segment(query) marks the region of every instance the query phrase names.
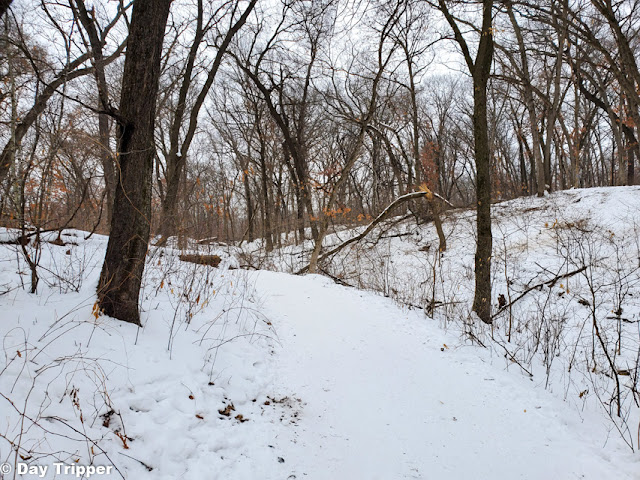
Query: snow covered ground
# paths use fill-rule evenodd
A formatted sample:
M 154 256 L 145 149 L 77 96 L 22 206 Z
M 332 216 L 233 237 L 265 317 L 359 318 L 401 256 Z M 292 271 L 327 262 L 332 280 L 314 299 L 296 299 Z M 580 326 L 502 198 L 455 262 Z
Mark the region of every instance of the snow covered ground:
M 325 277 L 226 268 L 239 262 L 223 254 L 221 269 L 181 262 L 176 251 L 151 249 L 144 285 L 142 330 L 96 314 L 94 292 L 107 239 L 101 236 L 84 240 L 85 232 L 67 231 L 61 238 L 66 245 L 43 244 L 38 295 L 28 294 L 29 274 L 17 245 L 0 244 L 0 333 L 3 353 L 0 368 L 0 461 L 8 464 L 0 478 L 39 478 L 36 474 L 14 476 L 15 468 L 49 467 L 43 478 L 78 478 L 71 475 L 56 475 L 54 461 L 70 467 L 113 466 L 110 473 L 89 478 L 192 479 L 457 479 L 640 478 L 640 458 L 627 445 L 597 400 L 594 387 L 578 398 L 586 378 L 565 374 L 568 347 L 583 348 L 581 335 L 567 326 L 549 370 L 532 345 L 514 343 L 532 340 L 525 321 L 533 322 L 544 288 L 512 306 L 512 343 L 506 341 L 507 314 L 496 317 L 495 342 L 503 342 L 533 377 L 489 341 L 490 333 L 477 327 L 470 331 L 463 307 L 433 309 L 435 320 L 378 293 L 340 286 Z M 510 286 L 514 298 L 525 286 L 521 279 L 532 276 L 532 285 L 552 277 L 564 252 L 557 242 L 559 222 L 579 222 L 591 211 L 583 230 L 609 228 L 633 257 L 633 214 L 640 206 L 640 190 L 631 188 L 561 193 L 544 200 L 523 199 L 496 208 L 496 228 L 509 234 L 507 280 L 496 280 L 495 292 Z M 404 223 L 364 254 L 359 249 L 361 286 L 377 290 L 375 268 L 387 273 L 382 292 L 416 305 L 433 296 L 427 283 L 417 290 L 433 250 L 418 250 L 436 241 L 429 228 Z M 450 236 L 449 263 L 440 262 L 436 300 L 444 301 L 443 292 L 457 291 L 456 301 L 467 301 L 468 263 L 473 256 L 469 214 L 462 211 L 444 222 Z M 541 311 L 551 320 L 535 324 L 550 328 L 560 307 L 569 320 L 562 324 L 580 324 L 589 308 L 577 302 L 588 298 L 576 276 L 553 287 L 553 306 Z M 624 319 L 635 322 L 639 307 L 635 295 L 623 303 Z M 623 353 L 631 359 L 634 324 L 625 322 Z M 637 425 L 637 413 L 627 392 L 628 424 Z M 627 293 L 636 294 L 636 282 L 626 276 Z M 468 332 L 485 341 L 487 349 L 470 341 Z M 359 265 L 335 262 L 352 272 Z M 292 259 L 293 247 L 277 253 Z M 598 251 L 613 259 L 604 242 Z M 611 309 L 606 296 L 597 308 Z M 562 234 L 579 230 L 565 225 Z M 16 235 L 4 231 L 0 241 Z M 575 368 L 587 364 L 581 357 Z
M 403 304 L 421 308 L 443 328 L 476 345 L 482 345 L 505 359 L 505 366 L 517 366 L 524 375 L 532 375 L 536 385 L 549 390 L 579 410 L 599 410 L 609 418 L 611 427 L 629 446 L 637 450 L 640 439 L 640 391 L 640 224 L 636 216 L 640 208 L 640 187 L 617 187 L 562 191 L 543 198 L 528 197 L 494 205 L 492 210 L 494 243 L 492 267 L 494 322 L 491 328 L 483 324 L 470 312 L 474 287 L 475 213 L 469 210 L 450 211 L 445 214 L 444 229 L 447 239 L 447 251 L 439 253 L 437 235 L 432 224 L 406 220 L 391 219 L 360 242 L 345 248 L 321 267 L 340 282 L 381 293 Z M 286 271 L 298 271 L 308 260 L 311 245 L 308 241 L 304 246 L 288 245 L 270 257 L 256 255 L 254 245 L 244 246 L 244 262 Z M 355 234 L 352 230 L 342 229 L 327 238 L 327 245 L 338 244 Z
M 363 293 L 336 286 L 323 277 L 311 276 L 300 278 L 279 274 L 267 274 L 258 279 L 272 299 L 265 306 L 281 329 L 282 352 L 278 359 L 276 382 L 292 389 L 305 403 L 300 422 L 281 445 L 292 465 L 285 472 L 296 476 L 276 475 L 268 478 L 367 479 L 418 478 L 423 479 L 460 479 L 637 478 L 640 463 L 615 440 L 605 448 L 599 436 L 608 428 L 600 415 L 589 412 L 582 415 L 516 372 L 502 368 L 502 359 L 494 359 L 472 347 L 461 347 L 457 338 L 440 330 L 420 313 L 403 311 L 387 299 L 370 293 Z M 289 300 L 292 291 L 300 301 Z

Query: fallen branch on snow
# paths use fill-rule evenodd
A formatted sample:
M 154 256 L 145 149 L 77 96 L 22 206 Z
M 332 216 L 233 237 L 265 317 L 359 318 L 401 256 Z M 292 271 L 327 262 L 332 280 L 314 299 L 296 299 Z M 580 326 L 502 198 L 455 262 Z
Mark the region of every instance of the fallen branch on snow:
M 416 199 L 431 196 L 436 197 L 450 206 L 454 207 L 451 203 L 439 195 L 428 190 L 420 190 L 403 195 L 399 197 L 386 207 L 384 211 L 379 214 L 367 227 L 362 233 L 343 242 L 327 252 L 318 257 L 318 263 L 324 260 L 328 257 L 337 253 L 348 245 L 359 241 L 365 237 L 400 204 Z M 310 265 L 307 265 L 295 273 L 297 274 L 302 274 L 308 271 Z
M 576 270 L 554 277 L 554 278 L 535 285 L 528 288 L 512 301 L 502 307 L 495 313 L 491 317 L 492 319 L 496 317 L 509 308 L 515 303 L 526 295 L 530 292 L 534 290 L 539 289 L 546 285 L 552 287 L 559 280 L 573 276 L 582 272 L 586 270 L 588 266 L 584 266 Z

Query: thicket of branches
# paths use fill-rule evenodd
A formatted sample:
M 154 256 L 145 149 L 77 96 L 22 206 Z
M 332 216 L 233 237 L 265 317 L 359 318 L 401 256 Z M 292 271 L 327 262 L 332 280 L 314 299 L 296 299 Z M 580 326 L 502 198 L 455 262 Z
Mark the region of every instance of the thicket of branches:
M 639 148 L 640 105 L 637 32 L 640 15 L 636 3 L 610 0 L 563 0 L 559 2 L 428 0 L 298 0 L 281 2 L 174 0 L 168 18 L 157 23 L 164 31 L 157 96 L 127 79 L 125 55 L 136 50 L 128 35 L 135 27 L 135 11 L 154 4 L 142 0 L 111 2 L 30 0 L 9 5 L 0 25 L 0 220 L 3 225 L 22 229 L 23 239 L 68 226 L 105 233 L 129 218 L 117 211 L 119 187 L 129 201 L 137 187 L 128 184 L 124 174 L 127 135 L 137 131 L 123 99 L 151 95 L 155 153 L 143 191 L 151 189 L 149 206 L 134 208 L 160 245 L 172 237 L 236 242 L 260 240 L 267 251 L 288 242 L 315 240 L 309 270 L 315 271 L 325 235 L 335 226 L 368 222 L 399 197 L 420 189 L 438 194 L 428 202 L 406 201 L 401 207 L 421 219 L 438 219 L 445 202 L 458 206 L 478 205 L 478 238 L 486 241 L 476 255 L 476 274 L 489 262 L 491 249 L 488 202 L 573 187 L 633 184 Z M 151 62 L 149 58 L 134 58 L 130 62 Z M 489 323 L 490 311 L 479 316 Z
M 316 235 L 326 217 L 341 223 L 357 223 L 377 214 L 396 197 L 424 183 L 455 205 L 470 205 L 475 197 L 471 84 L 437 4 L 422 1 L 366 2 L 312 1 L 256 4 L 238 34 L 228 35 L 249 2 L 174 2 L 165 34 L 157 112 L 153 231 L 229 241 L 264 239 L 267 249 L 282 242 L 284 233 L 302 239 L 307 225 Z M 639 15 L 634 3 L 599 0 L 553 2 L 496 2 L 493 9 L 495 51 L 488 91 L 493 200 L 574 187 L 632 184 L 638 150 L 639 98 L 636 33 Z M 0 125 L 3 224 L 39 226 L 51 230 L 67 224 L 107 233 L 117 167 L 114 111 L 117 105 L 131 4 L 41 1 L 15 3 L 2 18 Z M 446 2 L 468 38 L 479 28 L 476 2 Z

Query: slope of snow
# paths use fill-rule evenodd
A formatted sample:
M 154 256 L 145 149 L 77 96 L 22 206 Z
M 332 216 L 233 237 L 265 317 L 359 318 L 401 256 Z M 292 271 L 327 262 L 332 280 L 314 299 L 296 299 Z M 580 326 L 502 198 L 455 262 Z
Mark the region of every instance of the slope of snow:
M 50 467 L 43 478 L 76 478 L 55 474 L 52 464 L 58 461 L 71 465 L 114 465 L 110 474 L 90 478 L 173 479 L 292 479 L 389 478 L 456 479 L 638 478 L 640 458 L 628 448 L 598 404 L 563 392 L 562 377 L 577 391 L 584 388 L 576 376 L 548 374 L 556 388 L 548 388 L 545 366 L 531 361 L 532 379 L 496 347 L 479 348 L 458 332 L 469 327 L 466 318 L 428 318 L 420 309 L 407 309 L 378 294 L 335 285 L 331 280 L 317 275 L 297 276 L 265 271 L 227 270 L 239 262 L 227 256 L 219 269 L 180 262 L 174 249 L 151 250 L 145 275 L 142 329 L 95 314 L 94 293 L 107 239 L 95 236 L 85 241 L 83 232 L 65 231 L 63 246 L 43 242 L 38 295 L 28 295 L 29 273 L 17 245 L 0 244 L 0 335 L 3 340 L 0 368 L 0 463 Z M 604 218 L 609 228 L 631 245 L 633 225 L 627 218 L 637 205 L 637 189 L 594 190 L 568 193 L 544 200 L 520 200 L 496 208 L 496 225 L 509 233 L 512 244 L 528 242 L 530 255 L 523 246 L 516 268 L 524 276 L 539 274 L 535 264 L 556 265 L 554 216 L 575 223 L 593 210 L 592 225 L 605 196 L 616 205 Z M 425 228 L 385 240 L 360 256 L 372 270 L 386 270 L 386 291 L 411 296 L 424 277 L 429 253 L 416 249 L 436 241 Z M 468 261 L 473 255 L 466 213 L 444 223 L 450 235 L 450 271 L 437 292 L 460 290 L 456 300 L 466 301 Z M 582 295 L 580 282 L 574 281 L 562 297 L 566 314 L 581 321 L 572 295 Z M 534 315 L 535 300 L 523 299 L 516 316 Z M 625 302 L 625 315 L 635 320 L 634 300 Z M 499 341 L 505 326 L 501 317 L 494 333 Z M 541 211 L 551 202 L 572 207 Z M 14 238 L 15 232 L 2 231 L 2 241 Z M 487 341 L 488 335 L 478 327 L 472 331 Z M 553 368 L 566 360 L 562 351 Z M 515 276 L 511 288 L 520 287 Z M 442 325 L 461 325 L 443 330 Z
M 505 365 L 517 364 L 524 375 L 532 375 L 535 384 L 550 391 L 579 410 L 598 410 L 609 419 L 612 431 L 637 451 L 640 441 L 640 224 L 636 216 L 640 207 L 640 187 L 626 187 L 581 189 L 558 192 L 543 198 L 527 197 L 497 204 L 492 207 L 493 227 L 492 291 L 495 316 L 492 328 L 482 324 L 471 312 L 474 288 L 475 212 L 471 210 L 446 211 L 443 221 L 448 250 L 439 253 L 437 236 L 433 224 L 392 218 L 361 242 L 349 246 L 324 263 L 322 269 L 346 284 L 383 293 L 402 304 L 420 307 L 441 326 L 476 344 L 481 344 L 505 358 Z M 308 261 L 311 246 L 308 240 L 305 245 L 285 247 L 266 258 L 255 253 L 256 245 L 245 245 L 245 262 L 296 272 Z M 341 230 L 327 238 L 327 244 L 339 244 L 364 227 Z
M 548 392 L 534 388 L 535 384 L 515 371 L 505 371 L 497 361 L 471 347 L 460 347 L 458 339 L 442 332 L 420 314 L 400 310 L 389 299 L 336 286 L 320 276 L 300 278 L 279 274 L 261 275 L 257 284 L 270 293 L 266 306 L 275 323 L 279 324 L 283 346 L 276 381 L 293 389 L 306 403 L 299 423 L 286 440 L 293 439 L 286 459 L 292 463 L 290 478 L 334 479 L 339 478 L 389 479 L 393 478 L 460 479 L 637 478 L 639 463 L 616 441 L 604 449 L 599 437 L 607 428 L 604 419 L 596 414 L 580 415 Z M 289 300 L 294 291 L 299 301 Z

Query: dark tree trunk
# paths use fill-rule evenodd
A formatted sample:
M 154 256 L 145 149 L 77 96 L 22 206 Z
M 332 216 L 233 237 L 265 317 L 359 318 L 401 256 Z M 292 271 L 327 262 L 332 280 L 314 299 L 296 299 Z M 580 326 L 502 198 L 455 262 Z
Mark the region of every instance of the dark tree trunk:
M 157 245 L 164 245 L 170 235 L 175 235 L 179 230 L 178 197 L 180 186 L 180 182 L 183 176 L 183 172 L 186 162 L 186 158 L 178 154 L 172 155 L 170 152 L 167 162 L 166 174 L 167 184 L 166 193 L 162 202 L 162 219 L 160 223 L 159 230 L 161 237 Z
M 262 194 L 263 222 L 263 234 L 266 244 L 266 251 L 270 252 L 274 249 L 273 242 L 272 211 L 270 197 L 270 191 L 269 186 L 270 182 L 268 178 L 268 171 L 266 163 L 266 153 L 265 142 L 261 131 L 258 124 L 258 128 L 260 143 L 260 152 L 259 157 Z
M 518 135 L 519 155 L 520 181 L 520 194 L 525 197 L 528 193 L 528 184 L 526 166 L 524 151 L 523 140 Z
M 491 161 L 488 136 L 486 87 L 491 63 L 491 50 L 482 57 L 481 64 L 476 63 L 476 73 L 474 77 L 474 113 L 473 118 L 475 157 L 477 174 L 476 182 L 477 186 L 477 246 L 475 258 L 475 292 L 473 308 L 483 322 L 491 324 L 491 266 L 492 244 L 491 219 Z M 491 34 L 485 34 L 483 28 L 483 34 L 490 38 Z
M 315 216 L 311 194 L 311 189 L 309 181 L 308 168 L 306 155 L 300 153 L 300 149 L 295 150 L 299 153 L 293 157 L 294 167 L 295 168 L 298 180 L 297 185 L 299 192 L 299 197 L 309 216 L 309 220 L 312 237 L 315 241 L 318 237 L 318 221 Z M 302 222 L 302 228 L 304 232 L 304 217 L 301 218 L 299 213 L 299 218 Z M 320 213 L 316 216 L 320 218 Z
M 176 233 L 179 221 L 178 204 L 178 196 L 181 182 L 183 178 L 189 149 L 197 128 L 199 113 L 213 84 L 223 58 L 233 38 L 246 22 L 258 0 L 251 0 L 243 13 L 240 17 L 227 32 L 217 52 L 206 79 L 189 114 L 188 130 L 180 146 L 180 131 L 186 111 L 186 103 L 193 79 L 192 74 L 197 52 L 206 32 L 203 27 L 203 2 L 198 0 L 198 16 L 196 34 L 188 56 L 186 68 L 180 90 L 178 102 L 170 133 L 170 151 L 166 160 L 167 164 L 167 193 L 162 204 L 162 220 L 160 226 L 161 239 L 159 244 L 164 244 L 168 236 Z
M 9 7 L 12 2 L 12 0 L 0 0 L 0 17 L 2 17 L 5 13 Z
M 116 185 L 111 232 L 98 287 L 99 307 L 105 314 L 121 320 L 140 325 L 138 302 L 150 231 L 151 199 L 153 165 L 155 154 L 154 134 L 155 116 L 163 38 L 171 0 L 136 0 L 133 8 L 125 61 L 119 114 L 118 137 L 118 148 L 119 180 Z
M 487 97 L 486 93 L 493 55 L 492 16 L 493 0 L 483 0 L 483 22 L 480 41 L 473 72 L 474 94 L 474 113 L 473 118 L 475 155 L 477 174 L 477 246 L 475 258 L 475 294 L 473 308 L 483 322 L 491 324 L 491 266 L 492 244 L 491 219 L 491 159 L 488 134 L 487 113 Z
M 115 171 L 113 157 L 109 144 L 110 143 L 109 126 L 109 117 L 105 114 L 99 114 L 99 129 L 100 145 L 101 151 L 100 156 L 104 174 L 107 211 L 107 224 L 110 225 L 113 217 L 113 209 L 115 185 Z
M 254 207 L 252 198 L 251 189 L 248 170 L 249 170 L 248 163 L 247 161 L 245 171 L 247 172 L 243 174 L 243 183 L 245 194 L 246 199 L 247 215 L 248 226 L 247 227 L 246 238 L 248 242 L 252 242 L 255 238 L 254 225 Z
M 492 244 L 491 221 L 491 158 L 488 134 L 487 111 L 487 86 L 493 57 L 492 14 L 493 0 L 483 0 L 483 17 L 481 33 L 475 60 L 472 59 L 470 51 L 456 20 L 451 14 L 444 0 L 439 0 L 440 8 L 454 32 L 455 38 L 462 51 L 473 79 L 474 91 L 474 101 L 473 124 L 476 171 L 477 221 L 477 245 L 475 259 L 475 291 L 473 310 L 484 323 L 491 324 L 491 266 Z
M 635 163 L 634 158 L 634 154 L 637 148 L 637 144 L 636 144 L 629 147 L 627 159 L 627 185 L 635 185 L 635 170 L 634 165 Z
M 297 216 L 297 220 L 299 239 L 300 243 L 304 242 L 305 238 L 304 213 L 304 203 L 301 197 L 300 189 L 296 189 L 296 194 Z

